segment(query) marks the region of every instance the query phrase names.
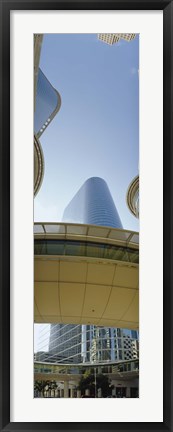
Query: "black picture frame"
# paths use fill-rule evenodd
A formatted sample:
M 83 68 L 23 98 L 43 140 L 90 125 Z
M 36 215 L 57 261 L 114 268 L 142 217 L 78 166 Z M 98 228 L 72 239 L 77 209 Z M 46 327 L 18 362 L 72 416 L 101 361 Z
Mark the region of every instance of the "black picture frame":
M 0 50 L 1 58 L 0 62 L 1 68 L 1 117 L 0 130 L 1 134 L 0 155 L 0 191 L 1 195 L 0 228 L 0 273 L 1 277 L 0 296 L 1 311 L 0 316 L 0 413 L 0 431 L 34 431 L 69 430 L 94 431 L 107 430 L 126 431 L 130 430 L 145 431 L 173 431 L 172 415 L 173 411 L 172 394 L 173 387 L 172 382 L 173 378 L 172 369 L 173 347 L 172 339 L 173 335 L 171 314 L 172 308 L 172 284 L 173 280 L 172 273 L 173 225 L 173 182 L 171 174 L 173 167 L 173 77 L 173 0 L 119 0 L 103 0 L 74 1 L 22 0 L 18 1 L 0 0 L 0 16 L 1 46 Z M 164 218 L 164 225 L 163 230 L 164 234 L 163 287 L 163 304 L 164 326 L 163 333 L 164 337 L 163 344 L 163 374 L 164 378 L 163 391 L 163 422 L 141 423 L 94 423 L 35 423 L 29 422 L 29 412 L 27 423 L 10 423 L 10 416 L 10 10 L 61 10 L 163 10 L 164 29 L 163 36 L 164 53 L 163 58 L 164 72 L 163 123 L 164 127 L 163 134 L 163 143 L 164 194 L 163 198 Z

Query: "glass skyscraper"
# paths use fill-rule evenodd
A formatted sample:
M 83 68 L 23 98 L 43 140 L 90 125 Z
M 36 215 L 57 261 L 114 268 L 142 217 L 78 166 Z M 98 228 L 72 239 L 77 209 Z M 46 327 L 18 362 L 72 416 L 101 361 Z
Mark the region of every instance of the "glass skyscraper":
M 50 361 L 55 361 L 71 363 L 108 361 L 125 360 L 138 358 L 138 332 L 133 330 L 128 330 L 117 328 L 100 327 L 93 325 L 52 324 L 50 330 L 49 349 Z M 96 177 L 92 177 L 85 181 L 85 182 L 69 203 L 64 212 L 63 217 L 63 222 L 72 222 L 118 228 L 123 230 L 120 218 L 106 182 L 102 178 Z
M 93 325 L 55 324 L 51 324 L 49 340 L 49 352 L 44 352 L 38 353 L 40 361 L 46 361 L 58 363 L 68 363 L 104 362 L 137 359 L 139 354 L 138 331 L 115 328 L 101 327 Z
M 34 115 L 34 196 L 38 191 L 42 183 L 44 172 L 44 157 L 40 140 L 42 134 L 48 126 L 55 116 L 59 110 L 61 105 L 61 99 L 60 95 L 57 90 L 53 87 L 40 68 L 36 67 L 36 74 L 34 82 L 35 87 L 34 108 L 35 106 Z
M 61 100 L 60 95 L 57 90 L 53 87 L 40 68 L 39 67 L 38 74 L 37 86 L 36 97 L 36 104 L 34 116 L 34 129 L 35 135 L 39 138 L 45 130 L 55 116 L 59 110 L 61 105 Z
M 70 202 L 66 208 L 63 215 L 63 222 L 76 222 L 86 224 L 92 224 L 102 226 L 108 226 L 116 228 L 123 228 L 116 208 L 108 187 L 106 183 L 102 178 L 98 177 L 92 177 L 85 181 L 85 182 Z

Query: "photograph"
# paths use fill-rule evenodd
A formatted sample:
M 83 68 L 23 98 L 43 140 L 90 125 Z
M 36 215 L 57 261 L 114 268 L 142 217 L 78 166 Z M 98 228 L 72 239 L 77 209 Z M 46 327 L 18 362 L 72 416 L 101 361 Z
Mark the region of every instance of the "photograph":
M 140 346 L 139 303 L 139 179 L 140 172 L 139 155 L 139 94 L 140 78 L 139 61 L 140 33 L 38 33 L 33 35 L 34 67 L 34 108 L 34 194 L 34 351 L 33 355 L 34 369 L 33 398 L 140 398 L 139 361 Z

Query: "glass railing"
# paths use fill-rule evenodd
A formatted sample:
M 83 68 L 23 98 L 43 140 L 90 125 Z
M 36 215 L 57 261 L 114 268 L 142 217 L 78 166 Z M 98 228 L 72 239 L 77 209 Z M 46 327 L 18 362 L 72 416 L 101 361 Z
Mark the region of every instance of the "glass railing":
M 35 239 L 34 244 L 34 255 L 58 255 L 90 257 L 104 259 L 135 263 L 138 264 L 139 262 L 139 250 L 127 247 L 123 247 L 114 245 L 91 242 L 66 240 L 52 239 Z
M 117 362 L 113 364 L 107 364 L 103 365 L 103 364 L 98 365 L 90 364 L 69 365 L 65 366 L 65 365 L 46 364 L 39 362 L 34 362 L 34 372 L 41 374 L 53 374 L 68 375 L 70 374 L 75 375 L 79 375 L 84 373 L 89 370 L 92 374 L 95 370 L 97 372 L 95 373 L 112 374 L 127 373 L 132 372 L 139 373 L 139 360 L 137 359 L 135 360 L 128 360 L 120 362 Z
M 70 241 L 74 236 L 76 240 L 98 241 L 102 243 L 117 244 L 135 249 L 139 248 L 139 233 L 137 232 L 121 229 L 103 226 L 72 223 L 59 223 L 42 223 L 34 223 L 34 235 L 35 239 L 40 238 L 38 239 L 55 238 L 64 238 L 64 236 L 67 240 L 70 236 Z

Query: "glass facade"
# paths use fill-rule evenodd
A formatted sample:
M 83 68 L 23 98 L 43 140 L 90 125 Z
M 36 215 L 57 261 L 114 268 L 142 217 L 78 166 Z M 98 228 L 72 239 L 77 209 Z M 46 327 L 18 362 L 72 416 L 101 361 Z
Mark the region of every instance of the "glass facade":
M 44 173 L 44 159 L 41 146 L 39 139 L 42 134 L 50 123 L 59 110 L 61 105 L 61 100 L 60 96 L 58 92 L 50 83 L 44 74 L 38 66 L 36 68 L 36 73 L 34 83 L 34 196 L 37 193 L 41 185 Z M 40 61 L 37 57 L 37 63 Z
M 113 362 L 123 360 L 130 360 L 137 359 L 139 355 L 138 333 L 137 331 L 127 330 L 116 328 L 101 327 L 93 325 L 83 325 L 61 324 L 51 324 L 50 333 L 48 328 L 46 331 L 46 325 L 44 326 L 44 330 L 40 339 L 40 349 L 36 356 L 37 361 L 56 363 L 64 363 L 68 364 L 73 363 L 86 363 Z M 49 351 L 44 351 L 46 346 L 49 346 Z
M 118 228 L 123 228 L 121 222 L 120 218 L 106 182 L 102 178 L 96 177 L 92 177 L 87 180 L 82 186 L 70 202 L 66 208 L 63 215 L 63 222 L 76 222 L 86 224 L 93 224 L 103 226 Z
M 73 325 L 67 324 L 69 325 L 59 324 L 52 324 L 51 327 L 49 343 L 49 361 L 64 362 L 69 363 L 73 362 L 80 363 L 81 361 L 81 325 Z
M 58 111 L 61 105 L 61 99 L 59 94 L 57 90 L 51 85 L 49 81 L 41 70 L 40 67 L 38 71 L 38 76 L 36 96 L 36 102 L 34 118 L 34 131 L 38 138 L 40 137 L 47 127 Z
M 99 243 L 91 242 L 80 241 L 64 240 L 53 240 L 49 239 L 45 240 L 40 239 L 34 241 L 34 255 L 55 255 L 78 256 L 83 256 L 114 260 L 122 261 L 127 262 L 139 263 L 139 251 L 131 248 Z
M 45 364 L 47 365 L 42 364 L 42 360 L 39 359 L 39 355 L 36 355 L 37 359 L 35 360 L 38 362 L 34 364 L 34 372 L 37 373 L 49 373 L 62 374 L 79 374 L 83 375 L 83 373 L 87 371 L 87 370 L 92 371 L 92 369 L 90 365 L 73 365 L 69 364 L 65 365 L 59 364 L 60 365 L 54 364 Z M 105 365 L 99 365 L 94 367 L 94 370 L 95 368 L 97 374 L 101 373 L 106 374 L 119 374 L 119 372 L 138 372 L 139 370 L 139 360 L 130 360 L 122 363 L 118 361 L 116 366 L 113 362 L 113 364 Z

